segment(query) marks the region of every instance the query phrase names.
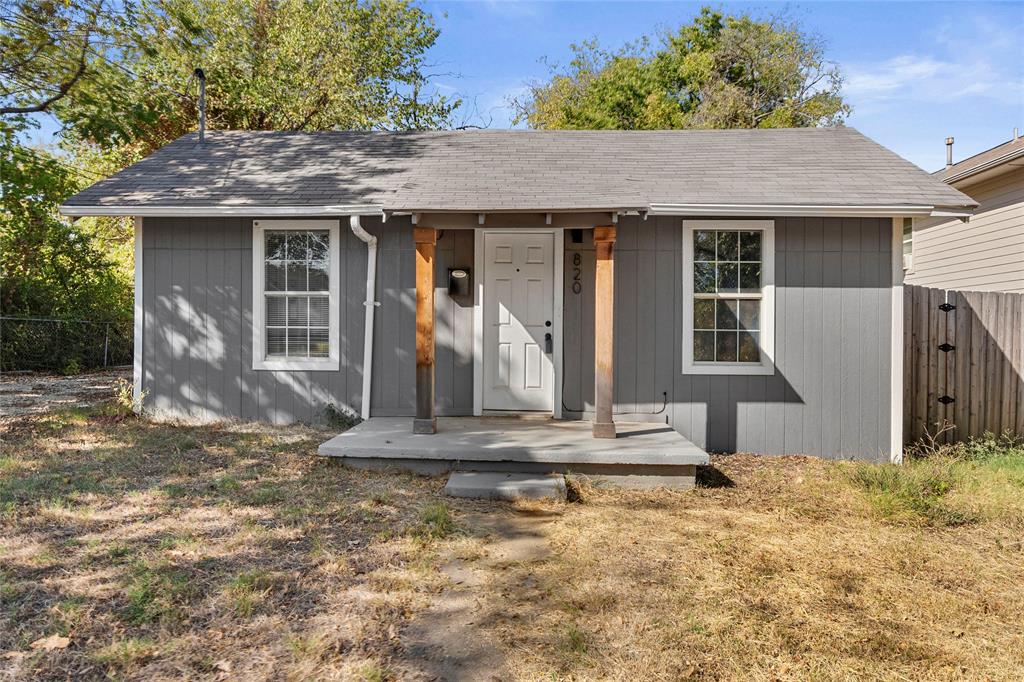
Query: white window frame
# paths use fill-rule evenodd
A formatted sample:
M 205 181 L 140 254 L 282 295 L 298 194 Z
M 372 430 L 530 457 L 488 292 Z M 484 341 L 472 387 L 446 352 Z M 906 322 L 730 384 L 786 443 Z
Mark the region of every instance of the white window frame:
M 766 376 L 775 374 L 774 352 L 775 348 L 775 295 L 774 277 L 775 255 L 775 226 L 773 220 L 683 220 L 683 306 L 682 373 L 688 375 L 741 375 Z M 694 329 L 693 325 L 694 279 L 694 257 L 693 236 L 699 230 L 746 231 L 762 231 L 762 284 L 759 339 L 760 339 L 761 363 L 721 362 L 696 362 L 693 358 Z M 744 298 L 744 294 L 738 294 L 733 298 Z
M 914 217 L 906 217 L 902 219 L 901 240 L 900 253 L 902 256 L 902 266 L 905 273 L 913 274 L 913 246 L 914 236 L 913 232 L 914 226 Z M 904 253 L 908 243 L 910 247 L 910 253 Z
M 254 370 L 313 370 L 336 371 L 340 366 L 340 265 L 339 220 L 254 220 L 252 249 L 253 257 L 252 275 L 253 279 L 252 312 L 252 364 Z M 264 324 L 266 304 L 265 299 L 265 234 L 267 230 L 274 231 L 290 230 L 297 231 L 327 230 L 329 234 L 328 264 L 329 276 L 329 356 L 325 358 L 267 358 L 265 354 L 266 342 L 266 332 Z

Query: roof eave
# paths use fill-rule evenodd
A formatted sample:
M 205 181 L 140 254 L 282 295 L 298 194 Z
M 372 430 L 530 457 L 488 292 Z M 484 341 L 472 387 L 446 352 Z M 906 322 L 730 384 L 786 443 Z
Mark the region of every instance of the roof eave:
M 352 215 L 383 215 L 383 206 L 366 203 L 365 205 L 286 206 L 276 205 L 271 206 L 251 205 L 208 206 L 152 205 L 61 205 L 58 212 L 69 217 L 119 217 L 123 216 L 142 217 L 208 217 L 231 216 L 325 216 Z
M 649 215 L 704 216 L 736 215 L 742 216 L 817 217 L 881 217 L 904 216 L 910 217 L 925 216 L 970 216 L 974 211 L 968 207 L 938 207 L 930 205 L 807 205 L 785 204 L 686 204 L 652 203 L 649 208 Z

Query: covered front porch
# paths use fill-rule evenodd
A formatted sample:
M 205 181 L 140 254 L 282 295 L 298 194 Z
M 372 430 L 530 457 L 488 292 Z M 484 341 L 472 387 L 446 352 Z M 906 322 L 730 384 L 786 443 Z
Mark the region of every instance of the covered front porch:
M 583 421 L 500 417 L 442 417 L 436 419 L 436 433 L 414 434 L 406 417 L 372 417 L 319 446 L 319 455 L 339 458 L 346 466 L 377 469 L 397 468 L 424 474 L 439 474 L 454 470 L 471 471 L 510 471 L 528 473 L 574 473 L 603 478 L 627 487 L 688 487 L 693 485 L 697 466 L 709 464 L 708 454 L 666 424 L 616 422 L 617 438 L 592 438 L 592 424 Z

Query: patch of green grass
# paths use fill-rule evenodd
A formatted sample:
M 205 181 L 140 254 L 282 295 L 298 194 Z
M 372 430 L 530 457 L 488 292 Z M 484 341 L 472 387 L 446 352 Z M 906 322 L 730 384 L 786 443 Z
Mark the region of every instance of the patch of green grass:
M 564 645 L 567 651 L 578 656 L 582 656 L 588 653 L 588 646 L 586 633 L 574 622 L 566 625 Z
M 157 644 L 150 638 L 131 637 L 117 640 L 100 649 L 93 655 L 93 659 L 102 664 L 120 669 L 125 669 L 143 662 L 156 654 L 158 650 Z
M 302 635 L 290 634 L 285 637 L 284 641 L 285 645 L 296 660 L 316 660 L 322 657 L 326 649 L 324 636 L 317 634 Z
M 413 535 L 425 540 L 445 538 L 457 533 L 458 527 L 446 503 L 439 501 L 426 504 L 420 509 L 418 522 L 412 529 Z
M 275 581 L 273 576 L 269 572 L 261 570 L 242 572 L 232 580 L 227 588 L 227 593 L 231 601 L 234 612 L 241 617 L 249 619 L 257 606 L 262 603 L 273 588 Z
M 359 679 L 362 682 L 385 682 L 391 679 L 391 673 L 379 663 L 370 661 L 364 664 L 358 669 Z
M 241 484 L 237 477 L 229 475 L 225 475 L 215 478 L 211 483 L 211 488 L 215 491 L 221 494 L 225 494 L 237 492 L 241 488 Z
M 955 526 L 978 521 L 985 517 L 1024 516 L 1021 489 L 1024 485 L 1024 448 L 1019 441 L 1004 437 L 1000 438 L 990 435 L 962 443 L 909 452 L 902 465 L 856 464 L 849 472 L 849 481 L 864 493 L 876 514 L 888 520 L 939 526 Z
M 186 497 L 189 493 L 189 488 L 181 484 L 169 483 L 161 486 L 160 491 L 168 497 L 171 498 L 181 498 Z
M 133 563 L 129 571 L 129 579 L 126 592 L 128 602 L 124 614 L 127 621 L 136 625 L 160 623 L 172 623 L 182 619 L 182 607 L 188 600 L 192 593 L 187 573 L 167 563 L 152 563 L 140 560 Z
M 247 503 L 254 506 L 260 506 L 275 505 L 283 502 L 286 498 L 284 491 L 275 483 L 267 481 L 261 481 L 246 497 Z

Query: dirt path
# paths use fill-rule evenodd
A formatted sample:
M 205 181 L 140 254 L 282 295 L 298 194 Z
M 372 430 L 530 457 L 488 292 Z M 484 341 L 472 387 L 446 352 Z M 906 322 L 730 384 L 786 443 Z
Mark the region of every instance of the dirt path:
M 452 584 L 437 596 L 430 608 L 416 616 L 401 638 L 408 657 L 402 662 L 403 678 L 418 680 L 454 680 L 472 682 L 488 682 L 510 679 L 501 646 L 486 635 L 482 620 L 484 595 L 491 587 L 488 575 L 511 566 L 545 561 L 551 554 L 547 540 L 548 526 L 558 514 L 510 509 L 506 512 L 471 513 L 462 520 L 468 534 L 483 540 L 484 556 L 473 560 L 464 560 L 454 557 L 440 569 Z
M 58 408 L 85 407 L 95 404 L 112 396 L 115 383 L 118 379 L 131 379 L 131 368 L 99 371 L 75 376 L 64 376 L 39 373 L 5 373 L 0 376 L 0 418 L 40 413 Z

